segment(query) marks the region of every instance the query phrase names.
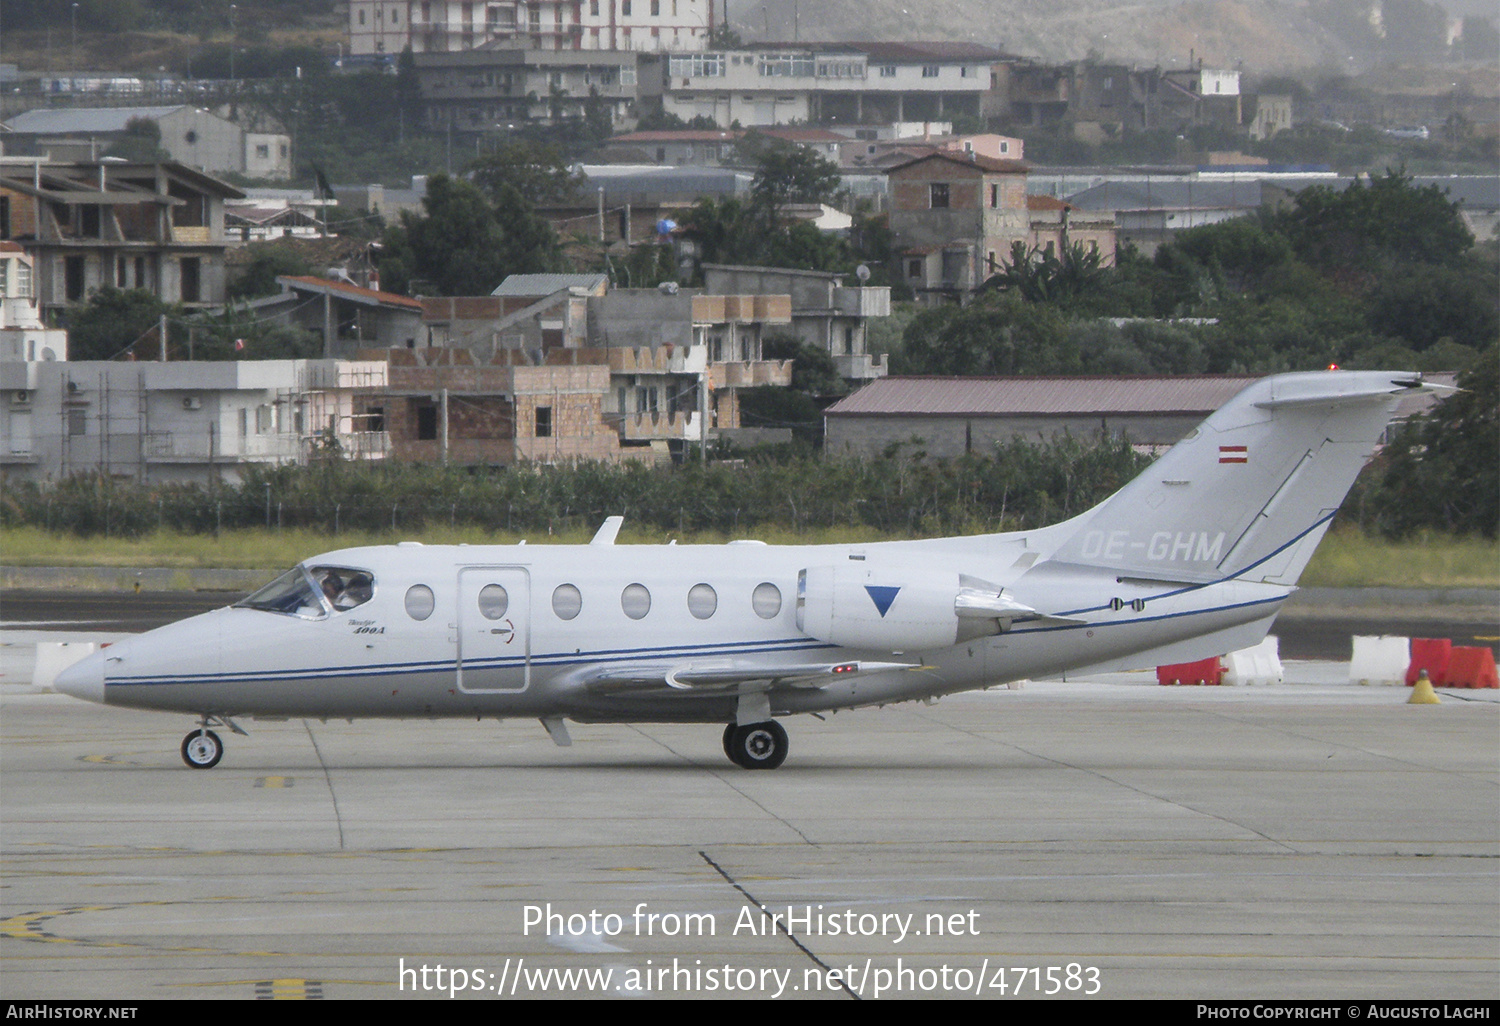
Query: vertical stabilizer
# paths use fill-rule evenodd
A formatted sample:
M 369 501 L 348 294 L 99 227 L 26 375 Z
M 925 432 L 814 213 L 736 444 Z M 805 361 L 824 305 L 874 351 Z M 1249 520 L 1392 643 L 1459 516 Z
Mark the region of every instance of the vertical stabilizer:
M 1283 585 L 1294 584 L 1358 473 L 1377 446 L 1399 399 L 1424 387 L 1414 374 L 1386 372 L 1312 372 L 1271 377 L 1246 388 L 1113 497 L 1074 521 L 1077 531 L 1053 554 L 1055 560 L 1111 569 L 1123 575 L 1189 581 L 1241 578 Z

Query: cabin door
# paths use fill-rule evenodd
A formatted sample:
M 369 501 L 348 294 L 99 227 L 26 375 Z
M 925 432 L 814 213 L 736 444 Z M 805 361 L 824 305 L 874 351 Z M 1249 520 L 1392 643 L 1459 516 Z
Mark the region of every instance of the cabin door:
M 527 566 L 464 566 L 458 571 L 457 648 L 457 683 L 460 691 L 470 694 L 514 693 L 526 690 L 530 683 L 531 661 L 530 630 L 530 580 Z

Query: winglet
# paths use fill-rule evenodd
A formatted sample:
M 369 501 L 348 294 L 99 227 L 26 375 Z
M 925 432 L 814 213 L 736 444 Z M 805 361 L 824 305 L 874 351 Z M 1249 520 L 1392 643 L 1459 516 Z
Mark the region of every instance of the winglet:
M 589 544 L 593 545 L 608 546 L 614 544 L 623 523 L 623 517 L 617 515 L 606 518 L 599 528 Z

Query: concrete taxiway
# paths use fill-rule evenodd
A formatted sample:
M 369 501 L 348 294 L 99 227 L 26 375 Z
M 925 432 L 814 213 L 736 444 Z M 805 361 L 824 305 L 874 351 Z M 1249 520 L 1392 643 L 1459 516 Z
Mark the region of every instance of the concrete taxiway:
M 1500 996 L 1500 715 L 1496 692 L 1445 692 L 1439 706 L 1406 706 L 1406 689 L 1348 686 L 1341 665 L 1288 664 L 1288 684 L 1245 688 L 1159 688 L 1149 675 L 1114 675 L 1099 683 L 1045 683 L 788 723 L 793 751 L 779 771 L 743 772 L 723 759 L 717 729 L 687 726 L 573 726 L 574 747 L 556 749 L 536 722 L 248 722 L 216 770 L 187 770 L 176 752 L 189 718 L 118 710 L 11 687 L 0 693 L 0 817 L 4 862 L 0 907 L 0 981 L 7 998 L 447 997 L 634 996 L 907 996 L 1061 997 L 1493 999 Z

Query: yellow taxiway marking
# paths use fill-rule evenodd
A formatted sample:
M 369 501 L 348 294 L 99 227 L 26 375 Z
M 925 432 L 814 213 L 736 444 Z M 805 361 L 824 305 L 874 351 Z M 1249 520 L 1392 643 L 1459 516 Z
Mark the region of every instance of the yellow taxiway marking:
M 265 777 L 257 777 L 253 787 L 260 788 L 289 788 L 295 785 L 295 777 L 277 776 L 269 776 Z

